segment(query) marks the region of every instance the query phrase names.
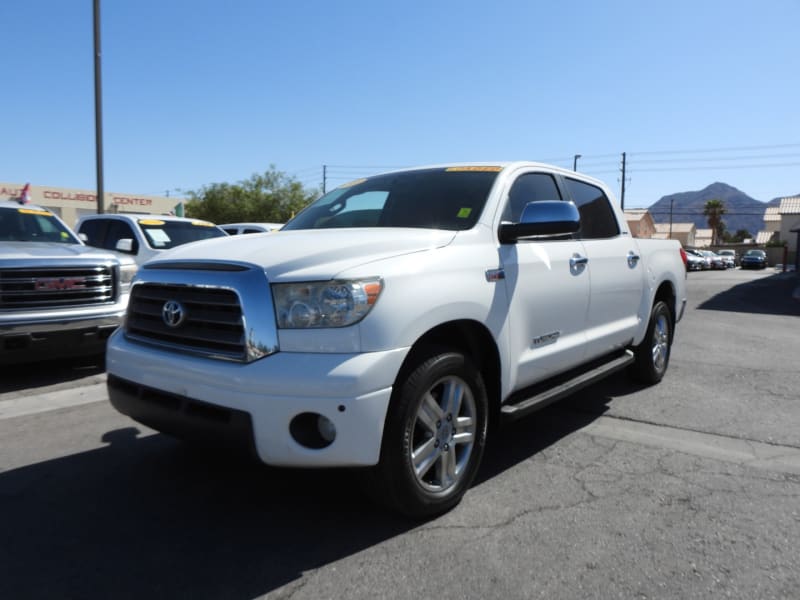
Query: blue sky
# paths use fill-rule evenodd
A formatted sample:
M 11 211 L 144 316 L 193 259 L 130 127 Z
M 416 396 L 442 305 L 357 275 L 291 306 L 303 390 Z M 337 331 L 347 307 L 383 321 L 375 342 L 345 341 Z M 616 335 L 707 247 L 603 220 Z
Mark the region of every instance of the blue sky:
M 312 187 L 321 185 L 323 163 L 328 166 L 328 187 L 379 169 L 454 161 L 540 160 L 568 167 L 579 153 L 578 169 L 602 179 L 619 195 L 621 152 L 628 155 L 626 206 L 647 206 L 669 193 L 701 189 L 714 181 L 727 182 L 759 200 L 800 193 L 800 49 L 797 34 L 800 0 L 553 1 L 407 1 L 135 0 L 104 0 L 102 7 L 102 56 L 105 190 L 162 195 L 214 183 L 239 181 L 272 165 Z M 0 58 L 5 93 L 0 103 L 3 143 L 0 147 L 0 181 L 95 189 L 92 0 L 1 0 L 0 11 L 7 46 Z

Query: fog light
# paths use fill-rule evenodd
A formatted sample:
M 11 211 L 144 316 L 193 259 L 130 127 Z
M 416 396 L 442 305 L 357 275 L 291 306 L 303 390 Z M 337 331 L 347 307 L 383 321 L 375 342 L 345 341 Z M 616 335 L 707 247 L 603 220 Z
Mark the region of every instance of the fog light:
M 334 440 L 336 436 L 336 430 L 332 421 L 319 413 L 305 412 L 295 416 L 289 423 L 289 431 L 293 439 L 298 443 L 306 448 L 319 450 L 328 447 Z
M 336 429 L 334 423 L 329 419 L 323 415 L 319 415 L 317 419 L 317 428 L 321 437 L 328 443 L 332 443 L 336 436 Z

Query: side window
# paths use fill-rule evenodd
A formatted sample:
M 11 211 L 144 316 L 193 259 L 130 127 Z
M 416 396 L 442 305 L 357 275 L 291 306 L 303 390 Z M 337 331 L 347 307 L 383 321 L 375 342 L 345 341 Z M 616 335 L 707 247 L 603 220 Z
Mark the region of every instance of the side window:
M 519 176 L 512 184 L 507 202 L 500 220 L 508 222 L 519 222 L 520 216 L 525 206 L 530 202 L 546 200 L 560 200 L 561 196 L 555 181 L 551 175 L 543 173 L 530 173 Z
M 619 235 L 619 228 L 609 200 L 600 188 L 587 183 L 569 178 L 564 178 L 568 190 L 579 211 L 581 220 L 581 229 L 578 236 L 582 239 L 593 239 L 613 237 Z
M 117 242 L 121 239 L 133 239 L 133 247 L 132 249 L 134 254 L 138 253 L 138 242 L 134 233 L 130 225 L 126 222 L 118 220 L 109 220 L 108 231 L 105 239 L 104 248 L 113 250 L 116 249 Z
M 86 244 L 96 247 L 103 247 L 103 240 L 106 227 L 105 225 L 105 221 L 101 219 L 93 219 L 85 221 L 80 225 L 79 232 L 85 234 L 87 238 Z

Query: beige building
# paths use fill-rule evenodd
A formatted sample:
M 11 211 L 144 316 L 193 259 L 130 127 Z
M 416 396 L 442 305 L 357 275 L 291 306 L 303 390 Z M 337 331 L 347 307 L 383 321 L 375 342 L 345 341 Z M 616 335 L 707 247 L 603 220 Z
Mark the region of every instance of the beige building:
M 779 237 L 781 226 L 780 206 L 771 206 L 766 208 L 764 218 L 765 228 L 757 233 L 755 240 L 755 244 L 763 245 L 769 242 L 775 237 Z
M 695 235 L 695 247 L 702 248 L 707 248 L 712 245 L 713 237 L 713 230 L 710 228 L 704 228 L 700 229 L 697 229 Z
M 780 239 L 788 244 L 790 254 L 795 254 L 798 250 L 798 234 L 792 231 L 800 228 L 800 196 L 782 198 L 779 208 L 780 222 Z
M 47 186 L 29 185 L 30 203 L 45 207 L 61 217 L 72 228 L 81 215 L 97 213 L 97 196 L 95 191 Z M 177 206 L 185 202 L 185 198 L 120 193 L 116 192 L 104 192 L 104 212 L 120 212 L 151 214 L 167 214 L 175 211 Z M 16 200 L 20 198 L 25 184 L 0 182 L 0 200 Z
M 780 231 L 781 218 L 780 213 L 780 206 L 771 206 L 766 208 L 764 216 L 765 227 L 763 231 L 772 232 L 776 232 Z
M 653 237 L 657 232 L 655 224 L 652 216 L 647 209 L 628 209 L 624 211 L 625 218 L 631 234 L 634 238 L 643 238 L 648 239 Z
M 662 239 L 674 239 L 679 241 L 683 247 L 692 247 L 696 246 L 696 228 L 694 223 L 655 223 L 656 233 L 654 237 Z

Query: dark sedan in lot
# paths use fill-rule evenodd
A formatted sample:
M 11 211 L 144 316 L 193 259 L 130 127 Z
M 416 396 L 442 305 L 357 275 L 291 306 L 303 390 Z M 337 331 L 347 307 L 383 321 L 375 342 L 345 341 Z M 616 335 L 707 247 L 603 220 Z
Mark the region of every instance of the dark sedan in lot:
M 751 249 L 746 252 L 742 257 L 740 261 L 741 269 L 763 269 L 767 267 L 767 258 L 766 254 L 763 250 Z

